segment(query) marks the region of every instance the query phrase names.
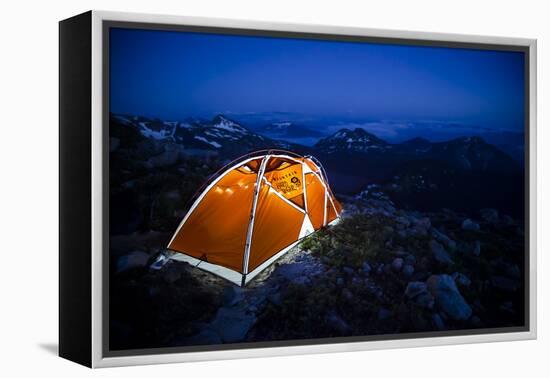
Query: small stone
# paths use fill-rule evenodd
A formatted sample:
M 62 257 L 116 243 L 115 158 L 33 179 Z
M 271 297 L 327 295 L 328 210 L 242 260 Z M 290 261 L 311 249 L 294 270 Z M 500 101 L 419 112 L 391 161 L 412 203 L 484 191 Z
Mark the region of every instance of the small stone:
M 392 262 L 391 266 L 394 271 L 399 271 L 402 269 L 404 262 L 403 258 L 395 258 Z
M 439 242 L 451 250 L 455 250 L 456 248 L 456 242 L 447 236 L 447 235 L 435 228 L 434 227 L 431 231 L 433 237 Z
M 414 272 L 414 267 L 411 265 L 408 264 L 403 267 L 402 272 L 406 277 L 411 276 Z
M 408 283 L 405 292 L 405 296 L 406 296 L 411 299 L 422 293 L 427 292 L 427 287 L 426 283 L 418 281 L 413 281 Z
M 479 224 L 468 218 L 464 220 L 461 227 L 462 227 L 462 229 L 470 231 L 479 231 L 480 229 L 480 228 Z
M 344 279 L 342 277 L 338 277 L 336 282 L 337 286 L 344 286 Z
M 454 262 L 441 244 L 434 240 L 431 240 L 429 244 L 430 245 L 430 249 L 432 253 L 435 260 L 442 264 L 449 265 L 455 264 L 454 263 Z

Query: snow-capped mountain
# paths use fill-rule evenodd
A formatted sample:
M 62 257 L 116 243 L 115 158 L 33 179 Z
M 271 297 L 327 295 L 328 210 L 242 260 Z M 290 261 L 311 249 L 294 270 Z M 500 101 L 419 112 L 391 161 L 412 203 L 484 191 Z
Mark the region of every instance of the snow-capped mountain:
M 137 129 L 143 137 L 150 139 L 177 143 L 188 149 L 214 150 L 230 155 L 237 154 L 242 151 L 265 148 L 288 148 L 288 143 L 277 141 L 255 133 L 238 123 L 222 115 L 217 115 L 211 120 L 205 120 L 189 118 L 183 121 L 166 121 L 140 116 L 129 116 L 116 114 L 112 116 L 112 120 L 124 126 Z
M 319 141 L 315 146 L 316 149 L 324 153 L 331 154 L 342 152 L 360 152 L 364 153 L 373 152 L 383 152 L 393 148 L 390 144 L 363 129 L 359 128 L 352 130 L 344 128 L 332 135 Z

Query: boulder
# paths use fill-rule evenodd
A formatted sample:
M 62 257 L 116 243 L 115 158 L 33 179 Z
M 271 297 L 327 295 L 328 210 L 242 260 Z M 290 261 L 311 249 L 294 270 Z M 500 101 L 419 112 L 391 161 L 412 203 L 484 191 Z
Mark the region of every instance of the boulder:
M 441 244 L 434 240 L 431 240 L 429 244 L 430 248 L 430 249 L 435 260 L 441 264 L 450 265 L 454 264 L 453 260 L 451 258 L 445 249 Z
M 442 275 L 434 275 L 430 276 L 426 283 L 429 292 L 434 296 L 436 305 L 449 316 L 452 320 L 466 320 L 472 315 L 472 309 L 462 296 L 457 287 L 452 277 L 443 273 Z
M 211 328 L 215 329 L 224 343 L 233 343 L 241 341 L 246 337 L 246 335 L 256 321 L 256 317 L 252 314 L 248 313 L 244 310 L 235 307 L 229 308 L 225 307 L 221 307 L 218 311 L 214 320 L 211 324 Z
M 468 218 L 462 222 L 462 226 L 461 224 L 462 229 L 470 231 L 479 231 L 480 229 L 480 228 L 479 224 Z

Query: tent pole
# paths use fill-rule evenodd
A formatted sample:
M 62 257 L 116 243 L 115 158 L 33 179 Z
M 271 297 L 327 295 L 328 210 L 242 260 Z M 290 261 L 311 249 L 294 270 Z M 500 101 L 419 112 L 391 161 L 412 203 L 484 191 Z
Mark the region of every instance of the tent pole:
M 258 176 L 255 184 L 255 188 L 252 206 L 249 224 L 246 239 L 245 249 L 243 259 L 243 277 L 245 277 L 248 272 L 248 267 L 252 235 L 254 224 L 254 220 L 258 199 L 261 183 L 264 173 L 266 165 L 270 155 L 265 155 L 260 165 L 258 172 Z

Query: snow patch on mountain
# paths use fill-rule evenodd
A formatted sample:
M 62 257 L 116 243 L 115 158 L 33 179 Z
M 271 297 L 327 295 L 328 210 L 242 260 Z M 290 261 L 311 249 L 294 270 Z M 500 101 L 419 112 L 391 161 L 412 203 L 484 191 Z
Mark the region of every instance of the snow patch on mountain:
M 194 136 L 194 139 L 196 139 L 211 145 L 217 148 L 221 148 L 222 146 L 222 145 L 214 141 L 210 141 L 203 137 L 199 136 Z

